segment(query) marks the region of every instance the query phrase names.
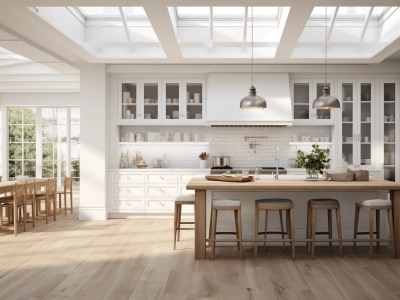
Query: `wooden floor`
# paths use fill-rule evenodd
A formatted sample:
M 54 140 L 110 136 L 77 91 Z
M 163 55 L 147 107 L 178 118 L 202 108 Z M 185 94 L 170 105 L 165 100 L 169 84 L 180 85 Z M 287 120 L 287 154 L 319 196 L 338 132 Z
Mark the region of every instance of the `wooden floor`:
M 95 221 L 78 221 L 76 213 L 66 217 L 60 215 L 60 219 L 47 225 L 41 222 L 37 227 L 15 237 L 11 234 L 0 233 L 0 299 L 175 299 L 379 299 L 400 299 L 400 260 L 391 259 L 388 251 L 384 249 L 372 260 L 368 259 L 368 249 L 360 249 L 356 255 L 348 248 L 343 259 L 338 258 L 336 249 L 332 254 L 325 247 L 317 249 L 317 256 L 313 261 L 305 252 L 304 247 L 299 247 L 296 261 L 291 261 L 288 249 L 284 254 L 279 246 L 265 252 L 260 248 L 260 258 L 252 258 L 252 248 L 246 248 L 246 259 L 240 260 L 235 248 L 225 247 L 218 248 L 216 260 L 195 261 L 193 257 L 193 231 L 183 232 L 183 242 L 178 243 L 178 250 L 172 251 L 172 219 L 142 219 Z

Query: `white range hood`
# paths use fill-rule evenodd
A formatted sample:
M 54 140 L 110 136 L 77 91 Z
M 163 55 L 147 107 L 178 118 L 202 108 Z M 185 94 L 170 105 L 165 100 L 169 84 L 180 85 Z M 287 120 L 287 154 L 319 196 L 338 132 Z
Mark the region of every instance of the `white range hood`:
M 240 109 L 240 103 L 241 99 L 249 94 L 249 89 L 251 85 L 251 73 L 211 73 L 208 80 L 207 89 L 207 125 L 212 126 L 289 126 L 293 125 L 293 118 L 290 94 L 289 77 L 288 73 L 254 73 L 254 85 L 257 90 L 257 95 L 266 99 L 267 104 L 267 108 L 263 110 L 255 109 L 250 109 L 244 110 Z

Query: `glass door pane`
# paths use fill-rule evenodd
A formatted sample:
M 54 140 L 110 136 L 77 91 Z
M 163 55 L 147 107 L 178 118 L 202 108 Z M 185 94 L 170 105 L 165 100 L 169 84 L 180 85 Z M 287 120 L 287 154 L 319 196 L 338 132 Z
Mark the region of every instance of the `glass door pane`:
M 331 110 L 329 109 L 316 109 L 316 118 L 319 119 L 330 119 L 331 117 Z M 316 88 L 316 98 L 322 95 L 322 90 L 325 85 L 325 83 L 317 83 Z M 330 88 L 330 83 L 328 83 L 327 84 Z M 314 101 L 314 99 L 311 100 Z
M 159 109 L 159 102 L 158 87 L 158 83 L 144 83 L 144 119 L 158 119 L 159 117 L 158 113 Z
M 343 98 L 342 105 L 342 159 L 352 165 L 354 164 L 353 161 L 354 148 L 353 143 L 353 99 L 353 92 L 354 88 L 353 83 L 342 83 L 342 100 Z
M 165 103 L 166 107 L 165 112 L 165 118 L 168 119 L 179 119 L 180 114 L 179 109 L 179 102 L 180 104 L 179 94 L 180 88 L 179 83 L 166 83 L 165 87 L 166 95 L 166 99 Z
M 309 111 L 310 91 L 310 87 L 308 83 L 294 83 L 293 90 L 293 97 L 294 109 L 293 107 L 294 115 L 294 119 L 309 119 Z
M 135 83 L 122 83 L 122 99 L 121 103 L 122 107 L 121 111 L 122 113 L 121 118 L 124 119 L 136 119 L 137 117 L 137 84 Z
M 186 95 L 185 102 L 186 112 L 183 113 L 186 115 L 186 119 L 202 119 L 203 117 L 203 84 L 201 83 L 187 83 L 186 88 Z
M 396 107 L 395 103 L 396 99 L 396 87 L 395 83 L 384 83 L 384 109 L 383 113 L 384 129 L 384 179 L 389 180 L 395 181 L 396 151 L 396 125 L 395 127 L 396 119 L 396 113 L 395 115 Z
M 361 124 L 360 138 L 361 150 L 360 160 L 361 165 L 371 165 L 371 142 L 372 138 L 371 131 L 371 105 L 372 101 L 371 99 L 372 83 L 361 83 L 360 90 L 360 110 L 361 114 L 360 118 Z

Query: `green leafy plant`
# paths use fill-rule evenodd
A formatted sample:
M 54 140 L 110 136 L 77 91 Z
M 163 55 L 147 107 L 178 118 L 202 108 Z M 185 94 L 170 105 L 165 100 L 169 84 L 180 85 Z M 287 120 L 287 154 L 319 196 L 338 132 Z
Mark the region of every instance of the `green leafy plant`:
M 301 150 L 297 150 L 297 156 L 296 161 L 299 167 L 305 167 L 307 174 L 318 178 L 318 174 L 323 174 L 323 171 L 330 167 L 330 156 L 329 158 L 330 150 L 328 149 L 321 149 L 318 144 L 312 144 L 312 152 L 306 153 Z

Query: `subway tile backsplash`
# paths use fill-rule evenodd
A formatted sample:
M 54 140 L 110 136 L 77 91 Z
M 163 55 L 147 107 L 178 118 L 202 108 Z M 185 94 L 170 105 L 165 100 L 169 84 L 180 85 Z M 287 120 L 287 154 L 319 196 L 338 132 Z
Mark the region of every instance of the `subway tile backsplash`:
M 296 138 L 300 139 L 305 136 L 312 138 L 328 138 L 331 140 L 330 127 L 326 126 L 312 127 L 314 126 L 276 127 L 226 127 L 168 126 L 161 127 L 131 126 L 120 126 L 120 135 L 123 139 L 131 133 L 138 134 L 142 134 L 146 138 L 148 132 L 159 132 L 164 139 L 173 139 L 172 135 L 182 135 L 186 132 L 186 138 L 190 133 L 191 139 L 196 134 L 196 138 L 203 142 L 209 142 L 209 146 L 203 145 L 183 146 L 177 145 L 156 146 L 124 145 L 120 147 L 121 151 L 129 150 L 130 154 L 133 158 L 135 151 L 141 151 L 144 158 L 150 166 L 154 158 L 161 158 L 164 153 L 167 155 L 168 163 L 168 167 L 177 168 L 199 168 L 199 160 L 198 155 L 204 151 L 209 152 L 210 156 L 207 162 L 207 167 L 212 167 L 212 157 L 216 155 L 225 155 L 230 156 L 231 167 L 252 167 L 273 166 L 277 165 L 275 160 L 278 146 L 280 153 L 280 165 L 284 167 L 288 166 L 289 158 L 295 158 L 296 146 L 289 145 L 289 142 Z M 257 144 L 253 145 L 250 149 L 250 144 Z

